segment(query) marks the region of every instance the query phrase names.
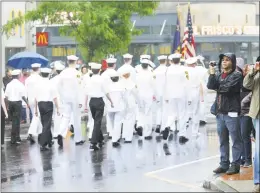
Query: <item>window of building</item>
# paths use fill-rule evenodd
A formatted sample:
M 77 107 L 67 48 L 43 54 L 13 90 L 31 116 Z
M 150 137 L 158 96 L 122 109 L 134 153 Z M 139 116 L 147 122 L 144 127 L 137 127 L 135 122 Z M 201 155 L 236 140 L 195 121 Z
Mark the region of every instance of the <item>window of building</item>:
M 136 26 L 135 28 L 139 30 L 142 30 L 143 32 L 143 34 L 150 34 L 150 26 Z
M 171 34 L 171 26 L 166 24 L 164 27 L 163 33 L 164 35 L 168 35 Z
M 218 15 L 218 23 L 220 23 L 220 15 Z
M 157 25 L 155 26 L 151 26 L 151 34 L 160 34 L 160 33 L 162 26 L 163 25 Z

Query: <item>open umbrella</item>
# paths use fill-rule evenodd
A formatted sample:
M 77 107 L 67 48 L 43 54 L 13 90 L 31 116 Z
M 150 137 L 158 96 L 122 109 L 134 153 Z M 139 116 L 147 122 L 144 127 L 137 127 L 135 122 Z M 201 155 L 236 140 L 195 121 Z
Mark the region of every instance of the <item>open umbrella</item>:
M 43 66 L 41 67 L 46 67 L 48 64 L 48 59 L 41 55 L 37 53 L 33 52 L 28 52 L 24 51 L 26 52 L 21 52 L 14 55 L 8 60 L 7 65 L 16 69 L 22 69 L 24 68 L 31 69 L 31 64 L 35 63 L 39 63 Z

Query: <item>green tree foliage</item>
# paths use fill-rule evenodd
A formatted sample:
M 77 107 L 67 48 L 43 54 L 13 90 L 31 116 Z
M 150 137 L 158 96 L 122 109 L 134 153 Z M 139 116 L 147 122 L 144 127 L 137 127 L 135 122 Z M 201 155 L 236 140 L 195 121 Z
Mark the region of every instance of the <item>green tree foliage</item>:
M 2 32 L 6 34 L 7 36 L 14 27 L 23 23 L 24 22 L 31 22 L 42 21 L 48 25 L 53 24 L 66 24 L 59 28 L 62 35 L 67 36 L 75 37 L 79 45 L 79 48 L 83 57 L 89 61 L 98 60 L 111 53 L 122 53 L 126 51 L 131 41 L 132 36 L 141 34 L 142 31 L 134 29 L 131 32 L 132 24 L 130 19 L 133 13 L 142 16 L 151 15 L 158 6 L 158 2 L 152 1 L 137 1 L 133 2 L 129 1 L 115 1 L 70 2 L 63 2 L 59 1 L 49 2 L 41 2 L 37 8 L 37 10 L 27 12 L 24 17 L 18 17 L 10 21 L 2 27 Z

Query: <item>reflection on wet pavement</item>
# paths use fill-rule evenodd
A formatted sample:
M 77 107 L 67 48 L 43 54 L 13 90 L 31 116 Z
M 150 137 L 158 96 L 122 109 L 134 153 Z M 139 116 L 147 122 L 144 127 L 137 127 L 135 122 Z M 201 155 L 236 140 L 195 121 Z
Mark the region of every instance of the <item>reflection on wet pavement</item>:
M 184 163 L 218 154 L 218 147 L 216 135 L 208 135 L 206 131 L 207 126 L 201 129 L 201 135 L 197 138 L 192 138 L 189 142 L 184 145 L 179 144 L 176 136 L 173 135 L 169 145 L 171 156 L 166 156 L 163 149 L 163 143 L 157 140 L 155 136 L 153 140 L 140 142 L 137 137 L 132 144 L 123 144 L 120 148 L 116 149 L 112 147 L 111 141 L 107 142 L 103 149 L 97 152 L 89 152 L 89 144 L 78 147 L 75 146 L 73 140 L 67 140 L 64 144 L 63 150 L 59 150 L 56 143 L 51 151 L 40 152 L 38 144 L 31 146 L 24 140 L 20 146 L 14 147 L 7 144 L 6 149 L 1 152 L 2 159 L 1 161 L 2 171 L 1 175 L 2 191 L 101 191 L 191 191 L 189 187 L 181 184 L 173 184 L 163 181 L 145 176 L 145 173 L 175 165 Z M 178 179 L 183 180 L 187 176 L 191 175 L 192 166 L 176 170 L 160 173 L 161 177 L 174 180 Z M 205 172 L 200 175 L 200 170 L 196 170 L 197 179 L 201 179 L 201 182 L 205 177 Z M 202 169 L 211 172 L 212 168 L 206 168 L 201 164 Z M 219 160 L 215 160 L 215 167 Z M 174 172 L 174 176 L 168 175 Z M 195 188 L 194 191 L 202 191 Z

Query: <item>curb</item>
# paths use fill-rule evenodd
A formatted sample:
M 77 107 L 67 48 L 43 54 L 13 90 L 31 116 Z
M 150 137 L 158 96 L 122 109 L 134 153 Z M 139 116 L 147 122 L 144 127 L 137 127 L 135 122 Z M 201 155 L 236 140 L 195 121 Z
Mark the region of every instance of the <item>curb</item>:
M 218 192 L 240 192 L 238 191 L 229 185 L 223 180 L 219 177 L 215 178 L 217 179 L 211 180 L 205 180 L 203 183 L 203 188 L 213 191 Z

